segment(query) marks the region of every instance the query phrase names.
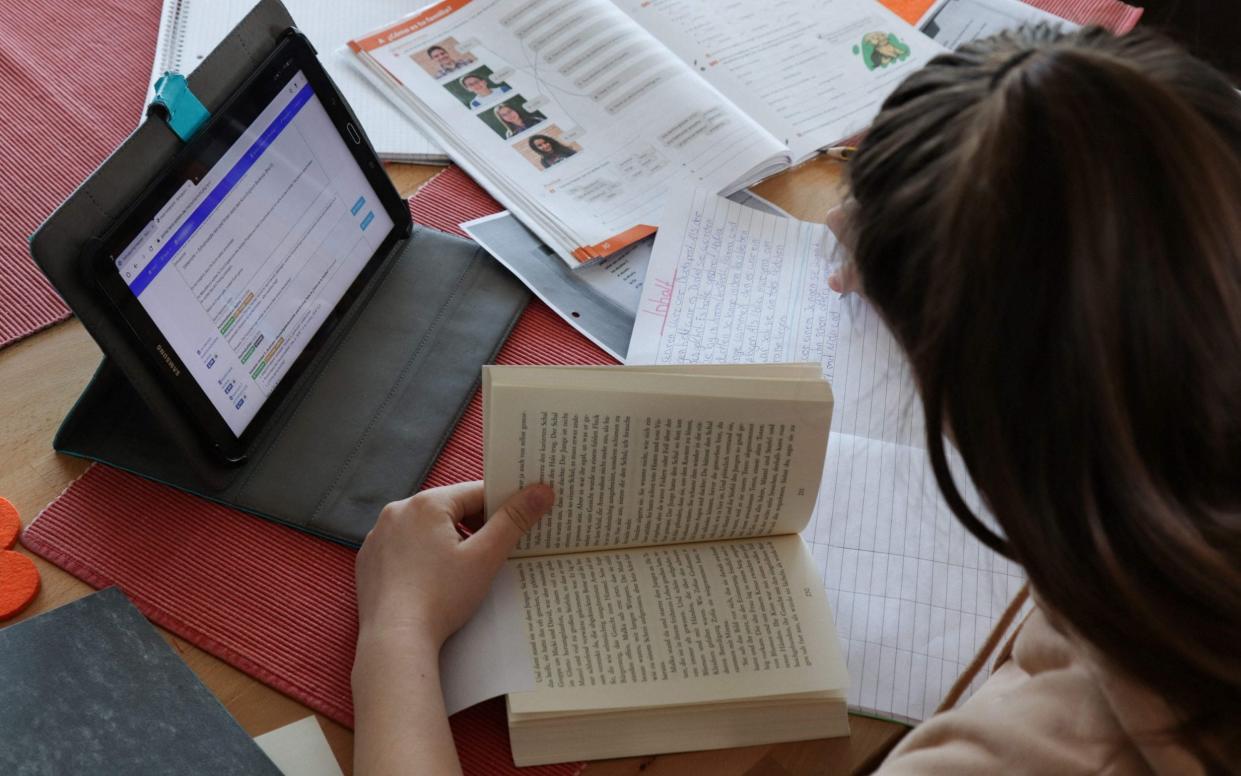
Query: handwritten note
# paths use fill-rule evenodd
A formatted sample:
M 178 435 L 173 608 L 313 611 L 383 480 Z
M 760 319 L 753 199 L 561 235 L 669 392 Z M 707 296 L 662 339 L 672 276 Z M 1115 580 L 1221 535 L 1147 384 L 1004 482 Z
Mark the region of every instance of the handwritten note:
M 857 298 L 842 298 L 827 287 L 827 275 L 839 247 L 827 227 L 754 211 L 702 190 L 674 196 L 655 242 L 627 360 L 630 364 L 820 362 L 837 398 L 823 481 L 814 518 L 801 535 L 811 546 L 831 603 L 851 676 L 850 705 L 854 710 L 914 722 L 930 715 L 982 643 L 1025 578 L 1020 567 L 992 553 L 962 528 L 941 498 L 927 459 L 920 407 L 906 361 L 875 311 Z M 953 463 L 960 487 L 975 510 L 981 505 L 958 460 Z

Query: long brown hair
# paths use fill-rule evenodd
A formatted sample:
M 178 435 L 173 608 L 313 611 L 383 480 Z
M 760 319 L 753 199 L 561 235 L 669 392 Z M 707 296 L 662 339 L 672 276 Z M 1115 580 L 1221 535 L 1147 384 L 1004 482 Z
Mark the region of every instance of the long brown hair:
M 1181 741 L 1190 730 L 1238 730 L 1241 725 L 1241 98 L 1218 73 L 1161 38 L 1141 32 L 1118 38 L 1096 28 L 1063 36 L 1044 27 L 999 36 L 937 58 L 894 91 L 850 164 L 851 211 L 848 237 L 865 293 L 885 317 L 910 358 L 923 400 L 931 461 L 942 492 L 958 517 L 985 542 L 1020 561 L 1053 616 L 1100 651 L 1112 664 L 1161 695 L 1182 720 Z M 965 506 L 946 464 L 944 433 L 950 434 L 1004 535 L 991 533 Z M 1233 741 L 1207 759 L 1241 755 Z

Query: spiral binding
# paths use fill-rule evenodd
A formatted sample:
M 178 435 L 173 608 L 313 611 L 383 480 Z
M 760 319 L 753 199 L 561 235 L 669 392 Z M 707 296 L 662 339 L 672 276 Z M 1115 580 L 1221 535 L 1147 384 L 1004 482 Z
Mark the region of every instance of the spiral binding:
M 159 65 L 160 72 L 173 71 L 182 72 L 182 58 L 185 47 L 185 34 L 187 21 L 185 11 L 188 5 L 188 0 L 165 0 L 164 17 L 165 29 L 161 31 L 160 39 L 164 44 Z

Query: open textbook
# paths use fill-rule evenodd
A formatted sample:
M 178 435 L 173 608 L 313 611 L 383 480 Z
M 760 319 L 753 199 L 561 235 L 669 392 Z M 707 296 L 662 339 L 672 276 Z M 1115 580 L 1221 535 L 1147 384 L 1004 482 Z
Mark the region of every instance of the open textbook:
M 445 0 L 348 43 L 351 49 L 439 145 L 474 178 L 571 266 L 609 256 L 655 231 L 669 188 L 687 180 L 715 192 L 731 194 L 865 128 L 895 84 L 942 49 L 873 0 L 786 0 L 770 3 L 714 3 L 707 0 Z
M 369 0 L 363 3 L 341 3 L 316 0 L 282 0 L 300 29 L 318 50 L 322 63 L 347 99 L 381 159 L 398 162 L 447 163 L 447 156 L 362 73 L 353 59 L 332 54 L 351 36 L 362 33 L 407 11 L 416 4 L 405 0 Z M 256 0 L 164 0 L 151 78 L 151 92 L 157 79 L 169 70 L 187 74 L 203 59 L 256 4 Z
M 814 562 L 799 534 L 815 506 L 832 409 L 832 392 L 816 364 L 670 367 L 483 367 L 484 449 L 487 514 L 526 483 L 547 482 L 557 490 L 557 504 L 521 541 L 479 614 L 445 646 L 442 666 L 449 710 L 466 701 L 455 693 L 473 675 L 515 673 L 507 697 L 514 762 L 522 765 L 821 738 L 847 734 L 847 674 Z M 531 677 L 520 682 L 523 660 Z
M 921 410 L 907 362 L 875 311 L 856 297 L 842 298 L 827 287 L 827 276 L 838 245 L 826 226 L 771 216 L 698 190 L 672 199 L 654 246 L 628 356 L 630 364 L 686 364 L 801 361 L 818 362 L 837 399 L 816 514 L 801 534 L 811 547 L 834 612 L 852 680 L 849 698 L 852 710 L 904 721 L 918 721 L 930 715 L 975 653 L 1025 579 L 1020 567 L 987 549 L 959 524 L 941 497 L 927 459 Z M 958 459 L 953 462 L 958 484 L 972 509 L 986 514 Z

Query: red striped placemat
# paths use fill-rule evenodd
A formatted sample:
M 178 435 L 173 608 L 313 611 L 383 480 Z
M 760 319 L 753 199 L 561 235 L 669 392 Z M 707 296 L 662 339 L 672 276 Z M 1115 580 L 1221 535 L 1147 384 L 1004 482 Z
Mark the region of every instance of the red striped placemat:
M 1133 28 L 1141 16 L 1143 9 L 1130 6 L 1117 0 L 1022 0 L 1024 2 L 1065 19 L 1082 25 L 1097 24 L 1120 34 Z M 934 4 L 935 0 L 879 0 L 887 7 L 910 24 L 915 24 Z
M 0 79 L 4 92 L 0 105 L 0 179 L 5 183 L 0 199 L 0 348 L 69 316 L 69 311 L 28 256 L 28 238 L 42 222 L 137 125 L 146 94 L 161 8 L 159 0 L 64 2 L 56 0 L 36 0 L 30 3 L 6 3 L 0 18 Z
M 1129 31 L 1136 25 L 1143 13 L 1143 9 L 1131 6 L 1117 0 L 1022 0 L 1027 3 L 1042 10 L 1081 25 L 1099 25 L 1108 29 L 1117 34 L 1122 34 Z
M 98 588 L 116 584 L 154 622 L 342 724 L 352 725 L 350 677 L 356 634 L 353 550 L 201 500 L 176 490 L 97 464 L 76 481 L 26 529 L 22 541 L 28 548 Z M 607 356 L 540 303 L 533 302 L 519 320 L 497 359 L 500 364 L 612 363 Z M 579 773 L 580 763 L 516 770 L 512 764 L 502 701 L 485 703 L 451 718 L 463 765 L 468 774 L 532 773 L 556 776 Z M 428 183 L 411 202 L 412 213 L 431 225 L 457 231 L 456 222 L 497 211 L 497 204 L 458 170 L 452 167 Z M 427 487 L 482 477 L 482 420 L 480 399 L 476 394 L 428 477 Z

